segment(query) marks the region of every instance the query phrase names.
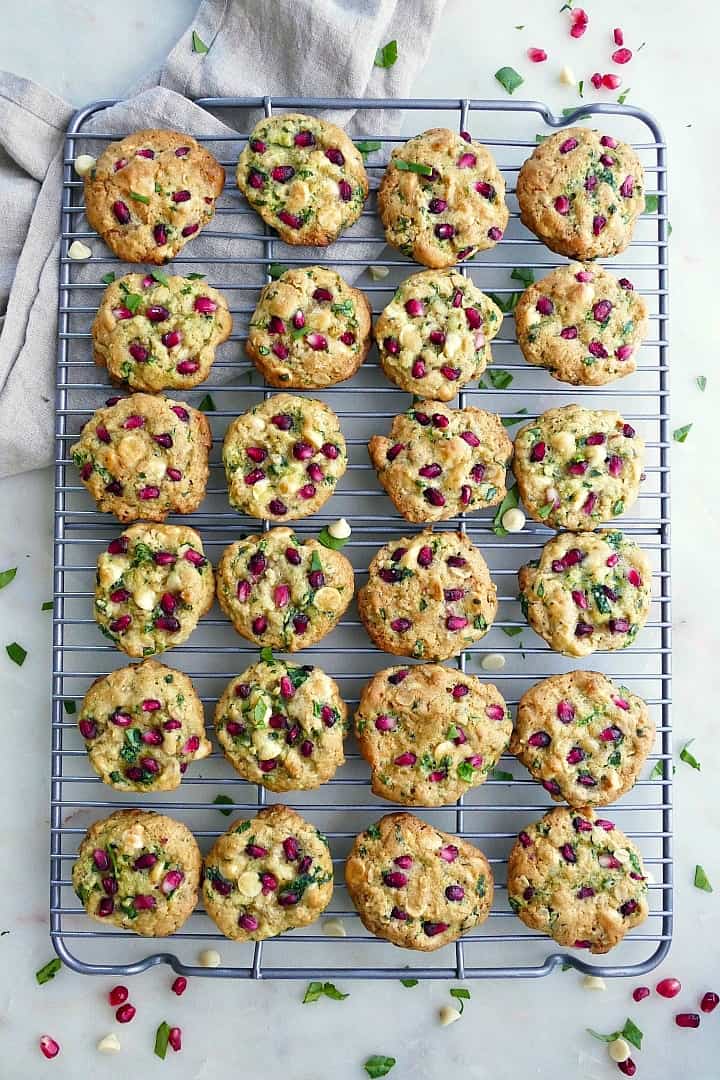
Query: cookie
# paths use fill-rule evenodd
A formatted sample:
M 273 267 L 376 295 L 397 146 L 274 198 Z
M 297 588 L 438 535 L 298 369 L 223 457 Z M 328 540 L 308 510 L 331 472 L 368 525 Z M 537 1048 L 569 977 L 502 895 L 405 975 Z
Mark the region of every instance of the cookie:
M 95 592 L 94 615 L 102 633 L 131 657 L 150 656 L 183 643 L 190 636 L 201 616 L 211 609 L 214 593 L 214 577 L 212 567 L 205 556 L 200 536 L 190 527 L 140 523 L 130 527 L 112 541 L 98 559 Z
M 147 275 L 129 274 L 109 284 L 105 291 L 92 327 L 94 363 L 106 368 L 113 382 L 128 385 L 131 389 L 153 393 L 167 389 L 184 390 L 194 387 L 208 378 L 217 346 L 228 340 L 232 327 L 232 320 L 225 297 L 202 280 L 170 275 L 157 271 Z
M 558 268 L 525 290 L 516 306 L 515 317 L 518 342 L 528 363 L 546 368 L 554 379 L 575 385 L 599 386 L 635 372 L 637 351 L 648 330 L 647 306 L 627 277 L 618 279 L 602 268 L 593 264 L 572 263 Z
M 203 706 L 188 676 L 149 659 L 138 665 L 124 667 L 96 680 L 85 695 L 78 717 L 78 724 L 92 767 L 104 783 L 119 790 L 140 792 L 173 790 L 178 787 L 189 763 L 208 756 L 213 749 L 205 734 Z
M 485 921 L 492 905 L 494 885 L 492 871 L 484 854 L 466 840 L 441 831 L 407 813 L 394 813 L 385 816 L 356 838 L 345 867 L 345 878 L 350 896 L 365 927 L 373 934 L 398 946 L 428 952 L 441 948 Z
M 378 209 L 388 243 L 421 264 L 436 268 L 449 267 L 493 246 L 502 239 L 509 215 L 505 200 L 505 182 L 491 153 L 479 142 L 465 141 L 460 135 L 445 128 L 435 128 L 418 135 L 394 150 L 378 190 Z
M 623 686 L 618 687 L 602 673 L 580 670 L 547 678 L 527 691 L 519 701 L 516 725 L 510 743 L 510 749 L 556 801 L 564 801 L 575 807 L 609 805 L 632 788 L 654 743 L 655 731 L 646 703 Z
M 237 167 L 237 184 L 251 205 L 268 225 L 275 229 L 283 241 L 289 244 L 326 246 L 357 220 L 362 212 L 368 191 L 368 180 L 361 153 L 342 129 L 327 121 L 297 113 L 266 117 L 257 124 L 240 156 Z
M 543 140 L 520 169 L 516 190 L 522 223 L 533 232 L 553 251 L 571 258 L 592 259 L 610 256 L 624 251 L 631 241 L 636 219 L 644 211 L 645 203 L 643 168 L 635 152 L 628 144 L 593 130 L 577 127 L 565 129 Z
M 490 343 L 500 330 L 503 316 L 498 306 L 467 277 L 454 270 L 429 270 L 413 274 L 399 285 L 391 301 L 380 315 L 375 328 L 375 333 L 381 364 L 386 375 L 401 388 L 415 395 L 443 401 L 450 401 L 465 384 L 480 377 L 492 359 Z
M 273 805 L 260 810 L 252 820 L 236 820 L 224 835 L 218 839 L 205 859 L 202 891 L 206 911 L 227 938 L 243 941 L 259 941 L 314 922 L 331 901 L 333 889 L 333 866 L 327 838 L 293 810 L 283 805 Z
M 290 269 L 264 287 L 252 317 L 245 349 L 267 382 L 277 388 L 318 389 L 334 385 L 351 377 L 365 360 L 371 344 L 371 308 L 362 291 L 349 286 L 337 272 L 318 266 Z
M 409 806 L 440 806 L 452 803 L 485 780 L 507 746 L 512 730 L 512 721 L 504 700 L 494 685 L 482 684 L 478 678 L 433 663 L 406 668 L 394 667 L 376 673 L 363 688 L 355 718 L 355 731 L 360 751 L 370 766 L 373 793 L 391 801 Z
M 72 871 L 72 884 L 88 915 L 106 926 L 114 925 L 146 937 L 165 937 L 180 929 L 192 913 L 197 903 L 201 864 L 201 855 L 193 835 L 184 823 L 151 811 L 126 808 L 92 824 L 81 843 Z
M 370 563 L 367 583 L 358 593 L 358 612 L 367 632 L 377 647 L 393 654 L 427 660 L 441 660 L 458 654 L 480 640 L 489 630 L 497 610 L 497 594 L 483 556 L 463 533 L 425 531 L 412 537 L 398 539 L 381 548 Z
M 229 683 L 218 703 L 215 712 L 215 728 L 220 746 L 231 765 L 244 779 L 275 791 L 293 791 L 317 788 L 333 776 L 337 768 L 344 763 L 343 741 L 348 712 L 334 680 L 317 667 L 292 665 L 278 659 L 254 664 Z
M 261 402 L 248 412 L 235 419 L 227 429 L 223 445 L 223 457 L 231 506 L 239 512 L 260 519 L 276 521 L 294 520 L 313 514 L 327 502 L 347 467 L 347 449 L 336 414 L 320 400 L 288 394 L 278 394 Z
M 461 513 L 477 511 L 502 501 L 506 494 L 506 470 L 512 455 L 512 444 L 498 416 L 476 408 L 451 409 L 439 401 L 417 401 L 407 412 L 394 418 L 388 437 L 374 435 L 368 442 L 369 455 L 381 484 L 402 516 L 412 522 L 429 522 L 447 520 Z
M 520 832 L 508 860 L 508 897 L 511 908 L 527 926 L 551 936 L 559 945 L 585 949 L 594 954 L 603 954 L 619 943 L 627 932 L 644 921 L 648 913 L 647 880 L 640 855 L 633 843 L 611 822 L 594 816 L 590 808 L 575 810 L 559 806 Z
M 644 441 L 619 413 L 607 410 L 589 410 L 576 404 L 547 411 L 519 430 L 516 437 L 513 467 L 523 504 L 532 518 L 556 529 L 592 530 L 600 523 L 618 517 L 631 509 L 638 496 L 644 461 Z
M 265 533 L 237 541 L 224 550 L 217 568 L 217 596 L 220 606 L 241 636 L 262 646 L 294 652 L 314 645 L 335 627 L 352 600 L 354 588 L 354 576 L 351 564 L 340 552 L 326 548 L 313 538 L 302 541 L 289 528 L 277 527 Z
M 531 627 L 553 650 L 568 656 L 583 657 L 599 649 L 614 650 L 629 647 L 644 624 L 650 611 L 652 570 L 647 556 L 634 542 L 618 531 L 605 530 L 594 533 L 562 533 L 545 543 L 539 560 L 522 566 L 518 572 L 521 606 Z
M 84 187 L 86 215 L 89 224 L 121 260 L 133 263 L 141 262 L 159 265 L 171 260 L 214 216 L 215 202 L 225 186 L 225 171 L 218 161 L 191 136 L 174 131 L 151 129 L 135 132 L 118 142 L 109 144 L 85 178 Z

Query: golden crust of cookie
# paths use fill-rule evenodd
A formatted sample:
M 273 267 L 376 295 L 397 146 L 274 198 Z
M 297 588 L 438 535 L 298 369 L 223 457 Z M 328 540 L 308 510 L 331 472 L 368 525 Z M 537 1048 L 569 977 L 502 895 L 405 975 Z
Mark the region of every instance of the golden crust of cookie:
M 95 680 L 84 697 L 78 716 L 78 724 L 92 767 L 103 782 L 118 790 L 139 792 L 172 790 L 178 788 L 188 764 L 208 756 L 213 749 L 205 733 L 203 706 L 188 676 L 148 658 L 140 664 L 121 668 Z
M 391 813 L 357 836 L 345 867 L 345 878 L 350 896 L 365 927 L 373 934 L 398 946 L 427 952 L 439 949 L 485 921 L 492 905 L 494 886 L 492 871 L 484 854 L 466 840 L 439 830 L 408 813 Z
M 515 726 L 509 748 L 556 801 L 564 801 L 573 806 L 605 806 L 615 801 L 632 788 L 654 743 L 655 731 L 646 703 L 623 686 L 618 686 L 600 672 L 580 670 L 547 678 L 531 688 L 520 699 Z
M 201 855 L 193 835 L 184 823 L 154 812 L 136 809 L 118 811 L 92 825 L 81 843 L 72 871 L 72 884 L 88 915 L 107 927 L 114 925 L 145 937 L 165 937 L 180 929 L 192 913 L 197 903 L 201 863 Z
M 222 448 L 230 505 L 241 513 L 257 518 L 275 521 L 295 520 L 313 514 L 327 502 L 347 467 L 347 449 L 337 416 L 331 408 L 319 400 L 281 393 L 263 401 L 231 423 L 226 432 Z
M 513 467 L 523 504 L 533 518 L 555 529 L 592 530 L 601 522 L 611 520 L 630 510 L 638 496 L 644 461 L 644 443 L 633 427 L 615 411 L 586 409 L 576 405 L 569 405 L 561 408 L 549 410 L 519 430 L 516 437 Z
M 283 805 L 264 807 L 253 819 L 235 821 L 224 835 L 218 839 L 204 861 L 203 897 L 207 913 L 226 937 L 240 941 L 259 941 L 314 922 L 331 901 L 333 890 L 333 866 L 327 839 L 314 827 L 293 810 Z
M 209 472 L 208 456 L 213 437 L 205 414 L 184 403 L 148 394 L 136 393 L 118 400 L 113 405 L 98 409 L 82 430 L 79 440 L 70 449 L 70 455 L 79 472 L 81 481 L 95 500 L 100 511 L 111 513 L 122 523 L 142 519 L 161 522 L 171 513 L 187 514 L 193 512 L 203 500 Z
M 335 627 L 352 600 L 354 588 L 354 576 L 351 564 L 340 552 L 326 548 L 312 537 L 303 541 L 288 528 L 277 527 L 265 533 L 237 541 L 224 550 L 217 568 L 217 596 L 219 604 L 240 635 L 260 645 L 292 652 L 311 647 Z
M 539 562 L 521 566 L 518 575 L 523 610 L 532 628 L 554 650 L 568 656 L 583 657 L 599 649 L 612 650 L 625 648 L 632 644 L 647 618 L 650 610 L 652 571 L 648 558 L 638 546 L 619 531 L 604 530 L 596 532 L 563 532 L 544 544 Z
M 228 684 L 215 709 L 215 729 L 221 748 L 233 768 L 245 779 L 274 791 L 304 790 L 317 788 L 333 776 L 337 768 L 344 763 L 343 741 L 347 719 L 347 707 L 341 699 L 337 683 L 318 667 L 292 665 L 278 659 L 254 664 Z
M 591 259 L 613 255 L 625 250 L 631 240 L 636 219 L 645 210 L 644 171 L 635 151 L 627 144 L 593 130 L 578 127 L 565 129 L 542 141 L 520 169 L 516 189 L 522 223 L 532 231 L 553 251 L 571 258 Z
M 559 945 L 587 949 L 594 954 L 603 954 L 619 943 L 627 932 L 644 921 L 648 914 L 647 881 L 640 854 L 634 844 L 611 822 L 594 816 L 592 809 L 557 807 L 520 832 L 508 860 L 508 890 L 510 906 L 526 925 L 550 935 Z
M 297 113 L 288 113 L 264 118 L 255 127 L 237 164 L 237 184 L 251 205 L 268 225 L 276 229 L 281 239 L 288 244 L 326 246 L 357 220 L 363 209 L 368 190 L 368 180 L 362 156 L 352 141 L 342 129 L 327 121 Z
M 278 388 L 303 389 L 320 389 L 347 380 L 356 372 L 367 356 L 371 343 L 371 308 L 366 296 L 358 289 L 351 287 L 337 272 L 318 266 L 291 268 L 264 287 L 252 317 L 245 350 L 267 382 Z
M 225 297 L 203 281 L 158 273 L 152 274 L 128 274 L 108 285 L 103 295 L 92 329 L 94 360 L 100 367 L 106 367 L 113 382 L 128 385 L 131 389 L 153 393 L 167 389 L 182 390 L 192 388 L 207 379 L 215 356 L 216 347 L 227 340 L 232 330 L 232 320 Z
M 452 409 L 440 402 L 421 400 L 393 420 L 389 436 L 372 436 L 368 444 L 369 455 L 380 482 L 403 517 L 412 522 L 431 522 L 449 519 L 459 514 L 477 511 L 502 501 L 506 493 L 506 470 L 512 456 L 512 444 L 498 416 L 476 408 Z
M 412 275 L 399 285 L 391 301 L 380 315 L 374 329 L 381 363 L 386 375 L 401 388 L 415 395 L 443 401 L 450 401 L 466 383 L 479 378 L 492 359 L 490 343 L 500 330 L 503 316 L 496 304 L 458 270 L 425 270 Z
M 214 594 L 213 568 L 204 554 L 200 536 L 190 527 L 139 523 L 124 530 L 98 557 L 95 593 L 94 614 L 102 633 L 116 644 L 118 648 L 133 657 L 149 656 L 183 643 L 190 635 L 200 619 L 212 606 Z
M 512 721 L 503 698 L 495 686 L 483 683 L 475 677 L 434 663 L 409 667 L 394 667 L 377 672 L 363 688 L 355 718 L 355 731 L 361 753 L 371 767 L 372 790 L 377 795 L 408 806 L 441 806 L 453 803 L 473 787 L 483 783 L 507 746 L 512 730 Z
M 576 385 L 600 386 L 635 372 L 637 351 L 648 330 L 647 306 L 627 277 L 618 279 L 600 266 L 575 262 L 558 268 L 525 290 L 516 308 L 515 317 L 518 342 L 525 358 L 531 364 L 546 368 L 554 379 Z
M 386 240 L 392 246 L 426 266 L 440 268 L 451 266 L 493 246 L 502 239 L 509 215 L 505 200 L 505 182 L 490 151 L 478 142 L 466 142 L 462 137 L 446 128 L 435 128 L 418 135 L 393 151 L 378 192 L 378 210 L 385 229 Z
M 489 630 L 497 610 L 497 592 L 483 557 L 463 533 L 449 531 L 439 532 L 425 531 L 412 537 L 398 539 L 381 548 L 370 563 L 367 584 L 358 592 L 358 612 L 368 634 L 377 647 L 393 654 L 427 660 L 441 660 L 456 655 L 481 639 Z
M 134 263 L 141 262 L 160 265 L 172 259 L 213 217 L 215 201 L 223 190 L 225 179 L 224 169 L 211 154 L 189 135 L 167 130 L 150 129 L 135 132 L 119 142 L 108 145 L 84 181 L 86 214 L 89 224 L 121 260 Z

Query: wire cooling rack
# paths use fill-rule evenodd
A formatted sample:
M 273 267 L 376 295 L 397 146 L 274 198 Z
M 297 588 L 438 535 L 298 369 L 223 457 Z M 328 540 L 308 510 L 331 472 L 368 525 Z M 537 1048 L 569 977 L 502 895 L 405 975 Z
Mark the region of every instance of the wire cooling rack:
M 172 271 L 185 274 L 206 263 L 208 283 L 226 292 L 235 321 L 234 334 L 220 351 L 209 382 L 184 396 L 195 406 L 209 392 L 218 407 L 210 415 L 214 439 L 207 499 L 188 521 L 199 531 L 213 562 L 229 542 L 261 527 L 228 508 L 219 448 L 228 422 L 270 392 L 244 356 L 241 342 L 269 265 L 320 262 L 350 277 L 369 295 L 376 316 L 388 302 L 398 281 L 419 268 L 385 246 L 376 211 L 376 190 L 392 146 L 433 125 L 466 129 L 491 148 L 507 181 L 511 219 L 504 241 L 463 268 L 481 288 L 505 299 L 523 287 L 509 276 L 516 266 L 542 274 L 561 262 L 519 224 L 514 191 L 517 171 L 541 135 L 589 116 L 635 146 L 645 166 L 648 194 L 657 194 L 658 210 L 642 215 L 631 247 L 608 265 L 631 278 L 649 303 L 651 328 L 634 375 L 595 391 L 558 384 L 545 371 L 526 365 L 515 343 L 512 314 L 493 345 L 494 366 L 514 376 L 505 390 L 466 388 L 458 399 L 499 413 L 510 427 L 550 407 L 574 402 L 621 411 L 647 441 L 647 469 L 639 501 L 619 523 L 649 554 L 654 569 L 652 614 L 634 646 L 623 652 L 594 654 L 584 664 L 556 655 L 528 629 L 517 603 L 516 568 L 535 556 L 552 532 L 530 521 L 521 534 L 499 539 L 492 530 L 493 510 L 441 525 L 464 529 L 483 552 L 499 590 L 500 610 L 492 630 L 457 665 L 496 683 L 511 706 L 538 679 L 582 665 L 600 669 L 647 699 L 659 733 L 647 767 L 633 791 L 607 812 L 637 842 L 651 875 L 649 919 L 599 964 L 577 950 L 562 952 L 551 940 L 524 927 L 507 905 L 505 863 L 517 831 L 549 809 L 550 799 L 515 759 L 506 755 L 499 766 L 514 779 L 491 779 L 449 808 L 418 810 L 421 817 L 482 847 L 493 866 L 498 886 L 490 918 L 462 940 L 427 956 L 396 948 L 364 931 L 343 884 L 343 861 L 355 835 L 393 807 L 370 793 L 367 768 L 349 739 L 347 764 L 316 792 L 292 793 L 284 798 L 329 836 L 336 870 L 335 898 L 326 914 L 341 917 L 347 936 L 333 939 L 322 933 L 323 921 L 263 943 L 241 944 L 224 940 L 201 908 L 170 940 L 149 941 L 115 929 L 102 930 L 86 917 L 70 886 L 71 865 L 88 824 L 120 807 L 144 805 L 185 821 L 206 850 L 232 819 L 221 816 L 212 800 L 220 793 L 231 796 L 238 817 L 280 798 L 238 778 L 219 752 L 191 767 L 178 791 L 127 798 L 100 783 L 90 768 L 74 721 L 63 702 L 80 700 L 93 679 L 128 661 L 99 635 L 91 614 L 96 557 L 120 526 L 96 512 L 68 457 L 68 448 L 87 419 L 112 391 L 91 358 L 90 327 L 103 287 L 101 276 L 119 266 L 84 219 L 82 187 L 71 166 L 78 152 L 98 153 L 111 138 L 97 114 L 114 102 L 98 101 L 74 115 L 65 142 L 59 297 L 55 495 L 50 919 L 53 944 L 66 964 L 84 973 L 130 975 L 164 962 L 185 975 L 255 978 L 461 978 L 543 976 L 563 964 L 605 976 L 646 973 L 668 952 L 672 927 L 668 411 L 667 322 L 668 307 L 666 169 L 665 145 L 654 118 L 634 107 L 596 104 L 557 118 L 542 103 L 518 101 L 265 99 L 201 99 L 197 104 L 231 126 L 233 133 L 206 141 L 229 172 L 214 221 L 172 262 Z M 233 167 L 252 127 L 264 112 L 328 110 L 341 121 L 354 111 L 369 140 L 379 111 L 403 109 L 404 135 L 378 138 L 382 147 L 366 159 L 372 190 L 361 219 L 341 241 L 319 254 L 285 246 L 264 228 L 236 189 Z M 304 537 L 344 514 L 354 526 L 348 553 L 361 586 L 374 551 L 389 540 L 416 530 L 398 516 L 369 466 L 365 442 L 408 406 L 408 396 L 385 380 L 374 352 L 352 381 L 320 395 L 339 413 L 350 451 L 349 469 L 324 511 L 293 525 Z M 225 683 L 258 657 L 214 607 L 186 643 L 160 658 L 190 673 L 210 715 Z M 371 646 L 352 606 L 336 631 L 297 659 L 319 665 L 337 678 L 351 710 L 367 677 L 394 660 Z M 223 966 L 210 970 L 198 966 L 198 951 L 210 943 L 221 951 Z M 489 652 L 502 652 L 508 661 L 502 673 L 485 675 L 479 664 Z M 68 248 L 75 238 L 90 244 L 94 255 L 82 264 L 68 258 Z M 231 224 L 239 257 L 218 258 L 215 250 Z M 367 275 L 367 265 L 388 267 L 390 275 L 379 283 Z

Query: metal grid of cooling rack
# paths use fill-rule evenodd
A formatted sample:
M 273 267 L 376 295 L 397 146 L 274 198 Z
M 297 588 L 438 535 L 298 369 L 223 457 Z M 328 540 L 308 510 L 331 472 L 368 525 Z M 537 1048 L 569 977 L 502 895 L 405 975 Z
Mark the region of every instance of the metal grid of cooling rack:
M 367 768 L 352 745 L 339 776 L 315 792 L 291 793 L 285 799 L 329 836 L 336 869 L 335 897 L 326 914 L 342 918 L 346 937 L 332 940 L 322 932 L 322 923 L 255 945 L 228 942 L 200 908 L 177 935 L 160 943 L 101 928 L 88 921 L 70 887 L 70 869 L 82 836 L 91 821 L 123 806 L 143 805 L 185 820 L 204 849 L 228 826 L 212 801 L 219 792 L 232 797 L 237 815 L 278 798 L 239 779 L 219 753 L 191 768 L 177 792 L 126 798 L 102 785 L 90 768 L 73 718 L 63 702 L 81 699 L 93 679 L 128 661 L 99 636 L 91 614 L 95 561 L 101 548 L 119 531 L 108 517 L 95 512 L 68 459 L 67 448 L 111 388 L 91 362 L 90 326 L 103 287 L 101 278 L 118 264 L 88 227 L 83 215 L 82 184 L 71 170 L 77 153 L 98 151 L 118 134 L 109 135 L 97 114 L 114 103 L 99 101 L 76 113 L 66 133 L 59 288 L 52 709 L 50 930 L 56 951 L 71 968 L 90 974 L 135 974 L 157 964 L 168 963 L 178 973 L 232 978 L 422 978 L 532 977 L 548 974 L 563 964 L 608 977 L 649 971 L 668 953 L 672 927 L 666 154 L 660 129 L 645 111 L 624 105 L 593 105 L 561 117 L 552 114 L 545 104 L 514 100 L 201 99 L 197 104 L 231 126 L 225 135 L 204 140 L 229 171 L 215 219 L 171 265 L 179 274 L 206 263 L 208 283 L 227 292 L 235 321 L 234 335 L 221 350 L 208 383 L 185 396 L 193 405 L 209 392 L 218 406 L 210 415 L 215 445 L 211 456 L 211 481 L 201 510 L 178 520 L 194 525 L 215 562 L 224 546 L 259 525 L 228 510 L 219 450 L 229 420 L 269 393 L 244 357 L 240 343 L 269 265 L 314 262 L 336 267 L 368 293 L 375 315 L 387 304 L 397 282 L 419 267 L 385 247 L 375 208 L 375 192 L 392 145 L 433 125 L 455 126 L 490 146 L 508 183 L 511 220 L 503 242 L 462 268 L 484 289 L 506 300 L 523 287 L 509 276 L 516 267 L 545 272 L 560 262 L 519 224 L 513 184 L 538 135 L 592 117 L 612 124 L 612 133 L 634 143 L 646 168 L 648 194 L 658 195 L 658 211 L 642 216 L 632 246 L 609 266 L 634 278 L 635 286 L 648 299 L 651 330 L 635 374 L 610 388 L 591 391 L 556 383 L 542 369 L 530 368 L 516 348 L 511 313 L 493 345 L 494 366 L 513 375 L 512 387 L 465 388 L 458 398 L 502 415 L 509 428 L 549 407 L 578 402 L 617 409 L 640 428 L 649 452 L 644 489 L 632 513 L 619 522 L 648 552 L 654 566 L 652 614 L 635 647 L 625 652 L 596 654 L 584 666 L 553 653 L 527 627 L 518 609 L 515 572 L 552 535 L 548 529 L 530 522 L 521 535 L 500 538 L 492 531 L 492 511 L 442 524 L 465 530 L 485 554 L 501 598 L 498 619 L 483 642 L 457 659 L 459 668 L 482 675 L 481 657 L 502 651 L 508 663 L 491 678 L 515 706 L 522 692 L 540 678 L 578 666 L 594 667 L 626 684 L 648 700 L 659 733 L 647 770 L 631 793 L 612 809 L 615 821 L 638 843 L 651 874 L 649 920 L 615 949 L 609 962 L 591 963 L 587 954 L 563 952 L 548 938 L 524 928 L 508 907 L 503 865 L 517 831 L 552 805 L 515 759 L 505 756 L 500 778 L 492 778 L 451 807 L 415 811 L 437 826 L 478 843 L 492 862 L 496 878 L 496 901 L 488 921 L 456 943 L 427 956 L 393 947 L 365 932 L 342 885 L 342 865 L 354 835 L 394 807 L 371 795 Z M 340 119 L 357 109 L 372 139 L 372 118 L 379 110 L 404 110 L 405 135 L 379 137 L 381 149 L 366 159 L 372 190 L 360 222 L 321 255 L 285 246 L 263 227 L 234 187 L 234 165 L 251 129 L 263 112 L 331 110 Z M 373 354 L 351 382 L 321 395 L 340 415 L 351 458 L 346 475 L 323 512 L 294 524 L 299 534 L 312 534 L 342 514 L 352 520 L 353 536 L 345 550 L 355 565 L 358 586 L 374 552 L 391 538 L 416 531 L 396 514 L 369 466 L 365 444 L 370 434 L 387 430 L 389 418 L 405 409 L 409 398 L 388 384 Z M 257 656 L 214 609 L 186 643 L 160 658 L 170 666 L 185 669 L 211 712 L 226 682 Z M 298 661 L 316 663 L 338 679 L 351 709 L 366 678 L 395 659 L 372 648 L 352 607 L 340 626 Z M 213 237 L 227 238 L 222 225 L 231 222 L 239 257 L 217 258 Z M 209 943 L 222 949 L 222 967 L 198 967 L 197 951 Z M 68 257 L 69 244 L 83 238 L 94 249 L 92 258 L 81 265 Z M 386 267 L 391 272 L 380 284 L 363 272 L 369 265 Z

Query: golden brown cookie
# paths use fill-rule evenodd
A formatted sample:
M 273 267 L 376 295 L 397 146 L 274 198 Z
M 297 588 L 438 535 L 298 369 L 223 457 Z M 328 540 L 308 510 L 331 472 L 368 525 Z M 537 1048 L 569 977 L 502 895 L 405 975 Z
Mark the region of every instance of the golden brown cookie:
M 429 952 L 439 949 L 485 921 L 492 905 L 494 886 L 492 871 L 484 854 L 466 840 L 441 831 L 407 813 L 394 813 L 385 816 L 357 837 L 345 866 L 345 878 L 350 896 L 365 927 L 373 934 L 401 947 Z

